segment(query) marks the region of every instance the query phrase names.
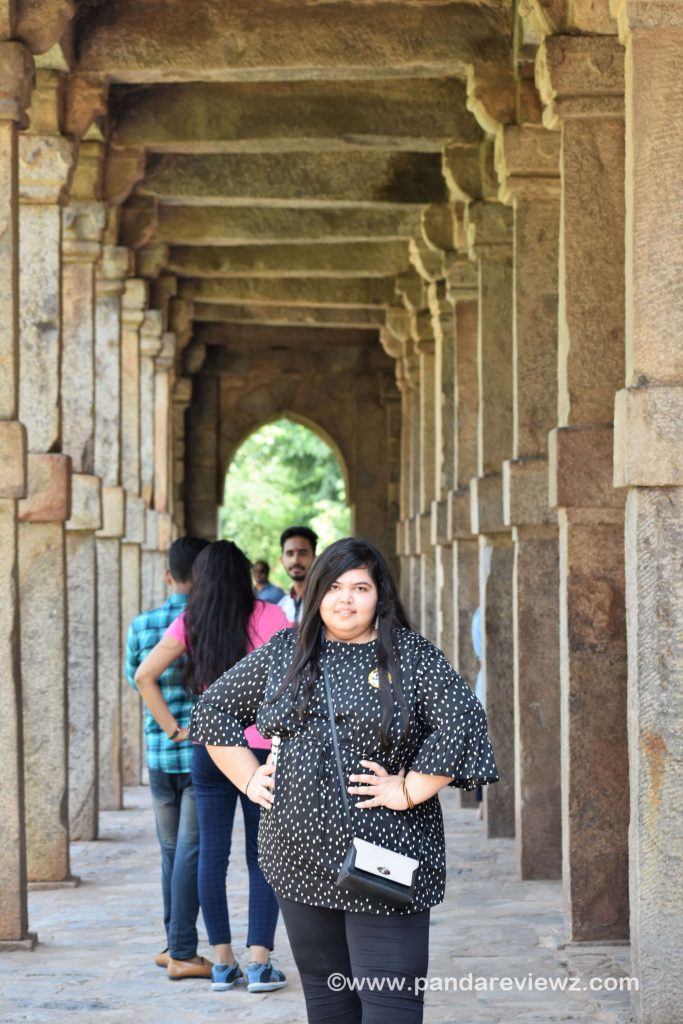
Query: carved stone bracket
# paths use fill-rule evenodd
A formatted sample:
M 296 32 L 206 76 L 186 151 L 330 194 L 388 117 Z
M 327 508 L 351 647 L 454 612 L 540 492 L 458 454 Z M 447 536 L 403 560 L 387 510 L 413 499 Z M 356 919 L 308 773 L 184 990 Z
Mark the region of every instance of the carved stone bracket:
M 536 83 L 544 105 L 543 123 L 547 129 L 558 129 L 564 118 L 609 118 L 624 116 L 624 51 L 618 39 L 612 36 L 552 36 L 545 39 L 538 51 L 536 59 Z

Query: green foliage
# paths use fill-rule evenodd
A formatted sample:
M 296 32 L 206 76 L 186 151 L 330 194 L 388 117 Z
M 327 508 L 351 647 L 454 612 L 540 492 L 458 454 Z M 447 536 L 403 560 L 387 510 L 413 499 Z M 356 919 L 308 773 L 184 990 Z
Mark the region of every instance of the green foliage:
M 225 481 L 224 504 L 220 511 L 221 536 L 235 541 L 252 561 L 263 558 L 271 564 L 271 581 L 286 588 L 288 580 L 280 565 L 279 535 L 289 525 L 308 525 L 320 536 L 318 551 L 350 531 L 350 512 L 346 505 L 343 475 L 335 454 L 324 442 L 307 428 L 288 420 L 279 420 L 263 427 L 250 436 L 239 449 L 229 468 Z

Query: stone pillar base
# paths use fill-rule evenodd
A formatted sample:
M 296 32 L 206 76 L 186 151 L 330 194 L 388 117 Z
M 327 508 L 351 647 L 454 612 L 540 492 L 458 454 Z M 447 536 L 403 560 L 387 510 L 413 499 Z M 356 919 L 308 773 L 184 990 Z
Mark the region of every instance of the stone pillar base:
M 62 880 L 54 881 L 30 881 L 28 884 L 28 891 L 48 891 L 64 889 L 75 889 L 80 885 L 81 881 L 80 876 L 70 876 Z
M 0 940 L 0 953 L 11 952 L 32 952 L 38 944 L 38 937 L 36 933 L 28 932 L 26 938 L 19 940 Z

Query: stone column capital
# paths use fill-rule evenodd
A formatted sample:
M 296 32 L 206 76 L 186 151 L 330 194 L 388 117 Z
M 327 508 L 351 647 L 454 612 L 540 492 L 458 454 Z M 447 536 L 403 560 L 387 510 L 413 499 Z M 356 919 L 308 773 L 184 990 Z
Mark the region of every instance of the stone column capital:
M 53 205 L 63 200 L 68 192 L 68 186 L 74 163 L 74 143 L 60 135 L 35 135 L 27 133 L 19 135 L 19 198 L 22 203 Z
M 139 278 L 130 278 L 125 283 L 122 299 L 122 322 L 124 327 L 133 330 L 139 328 L 143 321 L 148 300 L 148 289 L 147 282 Z
M 161 337 L 163 328 L 161 312 L 158 310 L 148 310 L 145 311 L 140 330 L 140 354 L 143 356 L 154 358 L 159 354 L 162 345 L 162 341 Z
M 139 276 L 150 279 L 156 279 L 168 263 L 169 251 L 169 246 L 165 243 L 160 243 L 154 242 L 136 250 L 136 271 Z
M 414 270 L 401 274 L 396 277 L 395 285 L 396 295 L 403 303 L 406 309 L 410 311 L 416 311 L 424 307 L 425 286 L 424 282 L 418 273 Z
M 430 310 L 423 309 L 411 316 L 411 335 L 414 345 L 415 351 L 419 354 L 429 355 L 434 353 L 435 340 Z
M 501 260 L 509 259 L 512 253 L 513 229 L 513 211 L 500 203 L 478 202 L 467 205 L 465 221 L 468 245 L 470 253 L 474 259 Z
M 66 262 L 96 262 L 101 251 L 101 237 L 106 224 L 107 211 L 106 204 L 98 201 L 83 201 L 75 200 L 62 210 L 63 242 L 63 257 Z
M 0 120 L 9 120 L 16 121 L 19 127 L 25 127 L 28 123 L 27 112 L 30 102 L 34 76 L 34 61 L 28 49 L 21 43 L 14 41 L 1 41 L 0 46 Z
M 442 204 L 433 204 L 423 208 L 421 212 L 420 224 L 422 239 L 427 246 L 438 252 L 447 252 L 455 248 L 455 206 L 452 202 Z
M 558 129 L 564 119 L 611 118 L 624 117 L 624 49 L 616 36 L 571 36 L 548 36 L 539 47 L 536 57 L 535 72 L 536 84 L 544 105 L 543 122 L 547 129 Z
M 155 358 L 155 366 L 157 371 L 167 373 L 173 368 L 175 361 L 176 338 L 174 332 L 169 331 L 162 333 L 161 340 L 161 346 L 159 351 Z
M 444 148 L 442 160 L 442 172 L 448 186 L 451 199 L 456 202 L 468 202 L 482 199 L 486 196 L 495 195 L 496 185 L 493 161 L 493 148 L 489 139 L 474 144 L 451 143 Z
M 560 155 L 561 138 L 558 132 L 549 131 L 541 125 L 508 125 L 498 134 L 495 144 L 495 165 L 500 185 L 499 198 L 503 204 L 512 204 L 515 199 L 559 201 L 561 192 Z
M 476 264 L 466 255 L 452 253 L 447 255 L 445 263 L 446 277 L 446 292 L 448 300 L 454 305 L 459 301 L 469 299 L 476 298 L 478 294 L 478 273 Z
M 126 247 L 103 245 L 100 258 L 96 268 L 96 292 L 97 298 L 117 297 L 123 294 L 126 284 L 125 278 L 130 266 L 130 253 Z
M 428 284 L 444 278 L 444 251 L 428 246 L 423 240 L 414 238 L 409 240 L 409 261 L 423 280 Z
M 659 0 L 610 0 L 610 10 L 612 17 L 616 18 L 619 28 L 620 36 L 624 41 L 631 32 L 664 29 L 678 29 L 683 28 L 683 11 L 678 3 L 674 2 L 663 3 Z

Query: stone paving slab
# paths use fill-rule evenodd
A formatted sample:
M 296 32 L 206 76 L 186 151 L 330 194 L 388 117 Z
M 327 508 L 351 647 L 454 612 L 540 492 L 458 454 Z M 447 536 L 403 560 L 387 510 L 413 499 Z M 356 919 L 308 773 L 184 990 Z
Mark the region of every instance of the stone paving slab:
M 161 907 L 159 856 L 148 789 L 142 787 L 126 790 L 125 811 L 102 813 L 100 840 L 72 845 L 72 871 L 83 880 L 77 889 L 30 893 L 30 928 L 38 933 L 40 943 L 34 952 L 12 952 L 0 956 L 0 1022 L 47 1024 L 190 1024 L 223 1020 L 264 1024 L 304 1024 L 306 1019 L 301 988 L 281 922 L 276 937 L 276 960 L 291 980 L 288 988 L 272 994 L 249 994 L 242 986 L 226 993 L 211 993 L 208 983 L 197 980 L 172 982 L 152 963 L 153 954 L 164 946 Z M 425 1024 L 633 1024 L 628 991 L 594 992 L 586 990 L 589 978 L 627 977 L 631 971 L 629 946 L 564 945 L 560 882 L 520 882 L 516 876 L 514 846 L 511 840 L 487 840 L 475 811 L 458 809 L 453 791 L 442 794 L 447 833 L 448 886 L 446 903 L 433 911 L 429 978 L 425 1004 Z M 237 815 L 228 890 L 236 953 L 243 956 L 247 906 L 247 881 L 241 817 Z M 454 980 L 471 977 L 473 987 L 488 978 L 517 978 L 521 990 L 453 991 Z M 537 991 L 522 987 L 528 978 L 574 979 L 577 991 Z M 202 929 L 199 952 L 211 953 Z

